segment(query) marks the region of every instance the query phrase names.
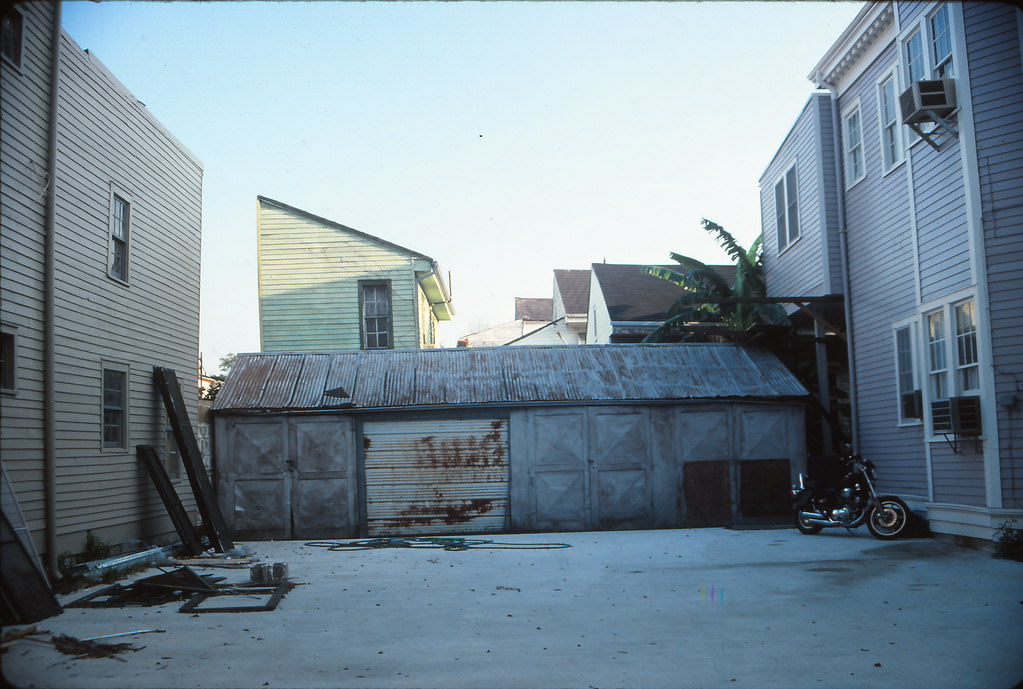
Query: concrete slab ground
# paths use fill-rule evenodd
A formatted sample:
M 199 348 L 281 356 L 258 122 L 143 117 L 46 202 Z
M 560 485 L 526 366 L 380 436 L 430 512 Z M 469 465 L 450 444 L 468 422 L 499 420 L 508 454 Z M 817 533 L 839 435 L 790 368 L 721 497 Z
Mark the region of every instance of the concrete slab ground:
M 876 541 L 865 532 L 826 531 L 818 536 L 802 536 L 793 529 L 749 531 L 703 529 L 486 536 L 514 547 L 463 550 L 388 549 L 336 552 L 295 542 L 253 542 L 245 547 L 268 562 L 287 562 L 293 579 L 302 582 L 273 612 L 180 614 L 176 603 L 153 608 L 71 609 L 40 624 L 41 630 L 85 638 L 155 627 L 167 631 L 120 639 L 146 648 L 111 659 L 73 659 L 44 644 L 21 642 L 2 656 L 5 679 L 16 687 L 133 688 L 337 687 L 368 688 L 703 688 L 710 687 L 1008 689 L 1023 679 L 1023 565 L 935 540 Z M 203 570 L 240 582 L 248 571 Z M 530 549 L 530 543 L 571 545 L 563 549 Z

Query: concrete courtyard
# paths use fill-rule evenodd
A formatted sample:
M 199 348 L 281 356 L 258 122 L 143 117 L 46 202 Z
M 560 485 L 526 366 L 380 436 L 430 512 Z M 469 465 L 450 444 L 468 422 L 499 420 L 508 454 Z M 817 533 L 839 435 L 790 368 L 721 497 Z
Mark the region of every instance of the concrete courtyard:
M 624 688 L 787 687 L 935 689 L 1009 689 L 1023 678 L 1023 564 L 926 538 L 881 543 L 860 531 L 828 531 L 808 538 L 791 529 L 742 531 L 702 529 L 688 530 L 500 535 L 482 537 L 511 546 L 449 551 L 438 549 L 382 549 L 338 552 L 297 542 L 250 542 L 243 547 L 266 563 L 286 562 L 299 585 L 271 612 L 179 614 L 180 602 L 152 608 L 72 609 L 39 624 L 41 629 L 82 639 L 147 628 L 166 631 L 108 640 L 146 648 L 111 658 L 75 660 L 45 644 L 20 642 L 3 655 L 4 678 L 15 687 L 120 688 L 346 687 L 361 688 Z M 196 569 L 235 581 L 247 580 L 248 570 Z M 528 544 L 569 544 L 567 548 L 532 548 Z

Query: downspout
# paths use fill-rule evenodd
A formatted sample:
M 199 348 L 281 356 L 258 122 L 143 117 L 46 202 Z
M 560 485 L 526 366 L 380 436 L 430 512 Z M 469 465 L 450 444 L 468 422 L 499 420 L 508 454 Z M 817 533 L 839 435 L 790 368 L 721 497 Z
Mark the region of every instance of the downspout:
M 840 115 L 838 103 L 838 95 L 835 87 L 824 79 L 822 73 L 817 73 L 817 85 L 827 89 L 831 95 L 831 100 L 833 131 L 833 142 L 835 161 L 836 190 L 841 269 L 844 294 L 843 304 L 847 354 L 847 362 L 849 374 L 850 428 L 853 453 L 859 453 L 858 404 L 851 303 L 851 283 L 849 271 L 848 248 L 848 239 L 845 212 L 844 193 L 844 177 L 840 130 Z
M 62 33 L 62 4 L 60 0 L 55 0 L 52 28 L 51 63 L 49 102 L 49 125 L 47 149 L 47 193 L 44 221 L 44 389 L 43 432 L 45 515 L 46 528 L 45 537 L 45 565 L 52 581 L 60 577 L 57 550 L 56 430 L 55 313 L 55 254 L 57 147 L 59 102 L 59 82 Z

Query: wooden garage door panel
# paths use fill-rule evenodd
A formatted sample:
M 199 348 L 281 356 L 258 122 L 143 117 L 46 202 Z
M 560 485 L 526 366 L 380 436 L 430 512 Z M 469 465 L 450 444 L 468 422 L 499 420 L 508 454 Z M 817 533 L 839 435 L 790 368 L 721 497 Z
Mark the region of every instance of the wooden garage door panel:
M 234 528 L 239 531 L 264 531 L 268 530 L 280 532 L 279 537 L 286 537 L 283 521 L 285 510 L 285 484 L 278 478 L 258 479 L 237 480 L 234 484 Z
M 693 409 L 684 409 L 678 412 L 677 418 L 678 428 L 678 437 L 681 461 L 729 459 L 734 456 L 734 443 L 729 426 L 730 410 L 725 407 L 715 410 L 700 411 Z
M 293 422 L 295 443 L 292 454 L 292 460 L 297 471 L 305 475 L 314 474 L 327 474 L 337 477 L 347 476 L 350 462 L 350 453 L 353 448 L 350 425 L 339 420 L 333 420 L 328 422 Z
M 581 471 L 545 471 L 536 473 L 536 504 L 537 528 L 554 528 L 564 530 L 588 528 L 585 473 Z
M 594 441 L 591 446 L 590 451 L 596 462 L 598 469 L 602 470 L 606 467 L 623 466 L 647 466 L 646 460 L 650 452 L 649 441 L 648 417 L 645 413 L 597 412 L 592 413 L 591 426 Z
M 652 505 L 647 471 L 643 469 L 603 470 L 597 474 L 597 499 L 598 505 L 597 514 L 598 526 L 603 529 L 624 528 L 649 528 L 652 517 Z
M 532 438 L 535 464 L 538 470 L 572 468 L 579 470 L 586 465 L 586 412 L 566 412 L 564 413 L 537 413 L 532 416 L 533 431 Z
M 761 410 L 745 409 L 739 418 L 742 444 L 741 455 L 744 459 L 768 459 L 788 456 L 790 442 L 788 421 L 789 417 L 788 411 L 783 409 L 767 409 Z
M 299 480 L 299 488 L 294 509 L 295 529 L 295 538 L 341 538 L 354 536 L 354 531 L 351 516 L 355 511 L 348 479 L 324 479 Z
M 261 421 L 257 423 L 251 422 L 239 422 L 234 424 L 232 429 L 234 454 L 234 465 L 231 471 L 238 475 L 255 475 L 278 474 L 283 470 L 285 459 L 286 427 L 284 422 Z
M 787 518 L 792 512 L 790 491 L 791 487 L 790 464 L 788 459 L 777 459 L 773 460 L 749 460 L 740 462 L 740 508 L 744 518 Z

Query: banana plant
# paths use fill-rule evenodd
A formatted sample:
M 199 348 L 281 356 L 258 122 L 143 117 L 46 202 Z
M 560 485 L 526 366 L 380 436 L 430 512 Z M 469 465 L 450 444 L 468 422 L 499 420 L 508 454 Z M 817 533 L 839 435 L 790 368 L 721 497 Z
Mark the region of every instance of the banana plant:
M 670 258 L 680 265 L 681 271 L 657 266 L 644 266 L 644 272 L 682 287 L 683 293 L 667 311 L 665 322 L 647 336 L 643 342 L 659 342 L 688 323 L 720 323 L 725 330 L 744 331 L 756 323 L 789 324 L 788 318 L 779 304 L 728 303 L 724 304 L 708 303 L 705 299 L 727 297 L 742 299 L 767 296 L 762 257 L 762 238 L 758 237 L 748 249 L 743 248 L 727 230 L 717 223 L 704 218 L 700 221 L 704 230 L 715 235 L 719 243 L 735 264 L 735 278 L 730 286 L 726 279 L 712 268 L 693 258 L 671 251 Z

